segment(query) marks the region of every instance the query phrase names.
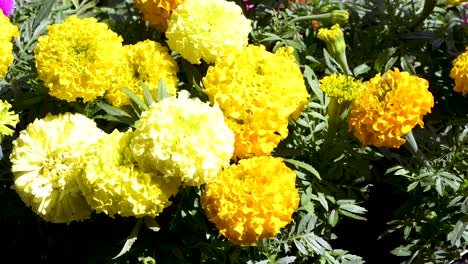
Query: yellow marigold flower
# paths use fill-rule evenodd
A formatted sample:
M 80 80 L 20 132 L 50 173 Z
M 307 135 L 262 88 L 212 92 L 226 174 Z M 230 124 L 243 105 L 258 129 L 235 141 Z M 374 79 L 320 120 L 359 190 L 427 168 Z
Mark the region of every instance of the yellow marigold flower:
M 98 22 L 95 18 L 79 18 L 73 14 L 62 23 L 49 26 L 47 35 L 39 37 L 35 52 L 36 65 L 39 77 L 49 89 L 49 95 L 72 102 L 81 97 L 84 102 L 91 101 L 104 94 L 111 86 L 117 77 L 116 71 L 120 61 L 122 45 L 122 38 L 108 28 L 107 24 Z
M 221 172 L 216 182 L 208 184 L 201 198 L 201 203 L 210 221 L 214 223 L 219 232 L 235 244 L 248 245 L 255 244 L 258 240 L 276 236 L 280 229 L 287 225 L 291 220 L 292 215 L 297 208 L 300 200 L 298 191 L 295 187 L 296 173 L 286 166 L 281 159 L 268 156 L 263 156 L 240 160 L 238 165 L 233 165 Z
M 183 91 L 178 94 L 178 98 L 173 97 L 167 98 L 158 103 L 153 104 L 150 109 L 142 113 L 141 119 L 136 123 L 135 135 L 130 142 L 130 148 L 134 158 L 143 169 L 150 171 L 158 171 L 165 175 L 180 178 L 185 185 L 195 186 L 214 181 L 219 171 L 223 168 L 229 166 L 234 147 L 234 134 L 225 123 L 223 114 L 217 106 L 211 107 L 208 103 L 204 103 L 197 99 L 188 99 L 188 92 Z
M 143 13 L 145 21 L 148 21 L 150 26 L 162 32 L 165 32 L 167 28 L 167 24 L 173 10 L 185 0 L 134 0 L 134 5 Z
M 123 46 L 123 61 L 120 70 L 118 84 L 114 85 L 114 88 L 108 91 L 106 98 L 111 104 L 118 107 L 132 103 L 127 95 L 119 89 L 124 87 L 130 90 L 138 96 L 143 98 L 143 91 L 141 87 L 142 82 L 146 85 L 151 92 L 154 98 L 157 98 L 159 80 L 164 79 L 168 93 L 174 95 L 176 92 L 178 84 L 178 76 L 177 78 L 178 67 L 177 63 L 170 55 L 167 48 L 156 42 L 150 40 L 146 40 L 132 45 L 127 45 Z
M 242 9 L 233 2 L 229 2 L 224 0 L 188 0 L 178 6 L 173 12 L 168 23 L 168 28 L 166 32 L 167 42 L 171 50 L 179 52 L 181 56 L 193 64 L 200 64 L 202 59 L 208 63 L 214 63 L 217 58 L 240 50 L 248 44 L 248 36 L 251 30 L 251 21 L 244 17 L 242 13 Z
M 317 37 L 326 43 L 327 47 L 327 49 L 332 55 L 341 53 L 345 51 L 346 45 L 344 40 L 344 36 L 339 24 L 335 24 L 335 25 L 330 28 L 331 29 L 325 28 L 320 28 Z
M 169 198 L 177 193 L 180 184 L 180 180 L 173 178 L 165 178 L 156 172 L 144 172 L 125 155 L 129 152 L 128 147 L 132 136 L 131 132 L 122 133 L 116 130 L 111 134 L 106 135 L 91 146 L 88 153 L 85 167 L 79 181 L 83 193 L 92 209 L 99 213 L 105 213 L 113 218 L 115 215 L 140 217 L 147 216 L 155 217 L 165 208 L 171 204 Z
M 6 101 L 0 100 L 0 143 L 2 140 L 3 136 L 8 135 L 6 136 L 10 136 L 12 135 L 14 131 L 12 127 L 14 128 L 19 121 L 19 116 L 10 110 L 12 106 Z
M 458 56 L 457 57 L 453 62 L 453 66 L 450 73 L 450 77 L 455 80 L 455 84 L 454 91 L 457 92 L 461 93 L 464 95 L 468 94 L 468 47 L 466 51 Z
M 10 157 L 15 182 L 14 187 L 21 198 L 35 212 L 47 221 L 58 223 L 67 223 L 77 220 L 83 220 L 89 218 L 91 210 L 82 194 L 77 182 L 77 178 L 82 170 L 83 158 L 86 154 L 88 147 L 102 137 L 105 133 L 97 127 L 94 121 L 80 114 L 65 113 L 57 116 L 49 115 L 42 119 L 36 119 L 33 123 L 29 124 L 25 130 L 21 131 L 19 136 L 13 143 L 13 149 Z
M 427 80 L 396 69 L 394 71 L 390 70 L 386 72 L 384 78 L 379 74 L 367 82 L 362 83 L 367 87 L 367 91 L 359 98 L 353 101 L 350 110 L 348 121 L 349 129 L 354 131 L 354 135 L 360 140 L 363 145 L 373 145 L 379 147 L 389 147 L 398 148 L 406 141 L 401 137 L 410 132 L 416 124 L 424 127 L 423 118 L 425 114 L 430 113 L 434 103 L 434 99 L 428 88 L 429 84 Z
M 345 76 L 347 75 L 333 73 L 332 75 L 326 76 L 320 80 L 320 84 L 319 88 L 324 92 L 330 97 L 334 97 L 338 99 L 339 102 L 351 101 L 361 96 L 365 90 L 365 88 L 360 81 L 356 80 L 351 76 Z
M 11 41 L 13 37 L 19 37 L 19 32 L 17 27 L 11 23 L 8 17 L 4 15 L 0 8 L 0 79 L 4 78 L 8 70 L 8 68 L 14 59 L 12 51 L 13 51 L 13 45 Z
M 286 137 L 288 133 L 286 128 L 289 119 L 298 117 L 308 102 L 308 95 L 302 74 L 292 55 L 292 48 L 280 49 L 275 53 L 268 52 L 263 46 L 249 45 L 240 52 L 230 54 L 218 60 L 214 66 L 210 66 L 205 77 L 202 79 L 204 90 L 211 102 L 219 104 L 226 118 L 231 121 L 230 126 L 236 133 L 236 144 L 235 157 L 242 158 L 270 154 L 280 140 Z M 266 120 L 265 116 L 271 117 Z

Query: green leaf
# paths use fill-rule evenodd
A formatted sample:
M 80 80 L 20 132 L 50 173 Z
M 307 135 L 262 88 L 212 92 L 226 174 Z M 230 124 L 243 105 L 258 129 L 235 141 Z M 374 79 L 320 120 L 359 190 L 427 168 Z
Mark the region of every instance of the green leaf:
M 44 20 L 48 18 L 51 13 L 52 8 L 56 1 L 44 1 L 36 15 L 34 19 L 33 25 L 32 28 L 36 29 L 40 23 Z
M 298 250 L 304 255 L 308 255 L 308 251 L 306 249 L 304 245 L 301 241 L 297 240 L 293 240 L 294 243 Z
M 337 223 L 339 219 L 339 214 L 337 210 L 333 209 L 330 213 L 328 219 L 329 224 L 333 227 L 336 226 Z
M 126 88 L 121 88 L 122 91 L 127 94 L 134 103 L 136 103 L 139 108 L 143 111 L 149 110 L 148 109 L 148 107 L 142 99 L 134 93 L 128 89 Z
M 409 245 L 405 246 L 400 246 L 390 251 L 391 254 L 398 256 L 411 256 L 412 253 L 411 252 L 409 249 Z
M 416 188 L 419 183 L 419 181 L 418 181 L 411 183 L 407 188 L 407 192 L 409 192 L 415 188 Z
M 154 102 L 154 100 L 150 90 L 149 89 L 146 85 L 146 84 L 142 82 L 141 85 L 142 90 L 144 95 L 144 98 L 148 106 L 151 106 Z M 160 88 L 161 90 L 161 87 L 158 87 L 158 93 Z
M 142 224 L 143 222 L 144 221 L 140 218 L 136 223 L 126 241 L 122 249 L 119 254 L 112 258 L 114 259 L 118 258 L 123 255 L 129 251 L 136 240 Z
M 461 242 L 460 239 L 467 226 L 468 223 L 467 222 L 457 221 L 457 222 L 454 228 L 447 236 L 447 238 L 453 246 L 455 246 L 459 247 Z
M 158 101 L 160 101 L 166 98 L 170 97 L 170 96 L 167 92 L 167 88 L 163 79 L 160 79 L 158 85 Z
M 328 204 L 326 199 L 323 193 L 319 192 L 318 195 L 318 199 L 320 203 L 325 209 L 327 212 L 329 209 Z
M 321 105 L 324 106 L 325 104 L 324 100 L 324 96 L 323 92 L 319 89 L 319 82 L 317 77 L 314 72 L 309 66 L 305 65 L 304 73 L 304 77 L 305 77 L 309 85 L 313 92 L 317 97 L 320 101 Z
M 320 180 L 322 180 L 321 179 L 320 175 L 317 170 L 310 165 L 304 162 L 292 159 L 285 159 L 283 160 L 299 168 L 301 168 L 311 173 L 317 178 Z
M 359 65 L 353 69 L 353 72 L 354 76 L 358 76 L 367 72 L 372 69 L 370 68 L 372 67 L 370 67 L 366 64 L 365 63 L 360 65 Z

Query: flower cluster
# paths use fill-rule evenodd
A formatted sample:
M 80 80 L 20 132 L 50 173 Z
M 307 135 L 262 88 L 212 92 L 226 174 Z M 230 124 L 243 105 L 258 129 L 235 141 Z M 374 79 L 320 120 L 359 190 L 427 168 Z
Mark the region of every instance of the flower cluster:
M 167 42 L 170 48 L 175 51 L 179 52 L 181 56 L 193 64 L 200 64 L 202 59 L 208 63 L 214 63 L 217 58 L 240 51 L 248 42 L 248 36 L 251 30 L 251 22 L 243 16 L 241 8 L 234 3 L 223 0 L 190 0 L 182 3 L 173 11 L 168 23 L 168 28 L 166 32 Z
M 7 72 L 10 65 L 13 61 L 13 56 L 12 52 L 13 48 L 11 41 L 13 37 L 19 37 L 19 33 L 18 28 L 14 25 L 12 25 L 8 17 L 4 15 L 1 9 L 0 10 L 0 68 L 0 79 L 4 78 Z
M 456 92 L 462 93 L 464 95 L 468 94 L 468 47 L 467 50 L 463 53 L 458 56 L 457 57 L 453 62 L 453 66 L 450 72 L 450 77 L 455 80 L 455 85 L 453 89 Z
M 13 112 L 10 111 L 10 110 L 12 106 L 8 102 L 1 100 L 0 101 L 0 144 L 4 136 L 10 136 L 12 135 L 14 131 L 12 127 L 14 128 L 19 121 L 19 116 Z
M 150 26 L 162 32 L 165 32 L 167 28 L 167 23 L 171 15 L 173 10 L 185 0 L 135 0 L 134 3 L 135 7 L 140 10 L 143 14 L 146 21 L 148 21 Z
M 356 80 L 351 76 L 345 76 L 347 75 L 333 73 L 332 75 L 326 76 L 320 80 L 320 84 L 319 88 L 324 92 L 330 97 L 336 98 L 340 103 L 342 102 L 351 101 L 361 96 L 365 90 L 365 88 L 360 81 Z
M 60 24 L 49 25 L 47 35 L 40 36 L 36 47 L 34 51 L 37 70 L 39 77 L 49 89 L 49 94 L 55 97 L 72 102 L 81 97 L 85 103 L 91 101 L 104 94 L 106 90 L 110 89 L 116 77 L 116 70 L 119 64 L 119 57 L 122 51 L 122 38 L 108 28 L 107 24 L 99 22 L 94 18 L 86 18 L 80 19 L 76 15 L 72 15 Z
M 98 213 L 102 212 L 112 217 L 117 214 L 121 216 L 135 216 L 137 217 L 148 216 L 156 217 L 166 207 L 170 205 L 169 198 L 177 193 L 180 181 L 174 178 L 164 177 L 156 171 L 152 172 L 146 172 L 139 168 L 128 156 L 129 151 L 128 146 L 133 133 L 129 132 L 123 133 L 116 130 L 113 133 L 105 135 L 89 148 L 87 155 L 86 165 L 80 178 L 79 182 L 82 192 L 91 208 Z
M 204 193 L 201 198 L 201 203 L 207 214 L 209 220 L 215 224 L 219 232 L 235 244 L 252 245 L 261 239 L 275 236 L 279 230 L 290 222 L 292 215 L 299 205 L 299 194 L 295 186 L 296 173 L 288 168 L 281 159 L 267 156 L 263 156 L 240 160 L 238 165 L 233 165 L 220 173 L 216 182 L 207 185 Z
M 214 181 L 219 171 L 223 168 L 228 166 L 233 153 L 234 145 L 234 134 L 225 123 L 223 114 L 217 106 L 211 107 L 208 103 L 204 103 L 197 99 L 189 99 L 187 91 L 181 91 L 177 97 L 167 98 L 158 103 L 151 105 L 150 109 L 142 113 L 140 120 L 137 122 L 133 137 L 130 142 L 130 149 L 134 158 L 143 169 L 151 171 L 158 171 L 164 175 L 180 178 L 185 185 L 196 186 Z
M 67 223 L 77 220 L 83 220 L 89 218 L 91 210 L 85 199 L 82 195 L 77 180 L 81 172 L 81 165 L 88 147 L 104 135 L 103 131 L 97 127 L 95 122 L 82 115 L 69 113 L 56 116 L 50 114 L 43 119 L 37 119 L 27 126 L 25 130 L 21 131 L 19 136 L 13 143 L 13 148 L 10 158 L 12 165 L 12 172 L 14 176 L 14 187 L 23 201 L 45 220 L 56 223 Z
M 151 92 L 153 98 L 157 98 L 158 88 L 159 81 L 162 79 L 165 83 L 167 92 L 172 95 L 176 93 L 178 82 L 177 71 L 178 73 L 178 66 L 176 62 L 169 53 L 167 48 L 156 42 L 150 40 L 146 40 L 132 45 L 123 45 L 123 56 L 119 72 L 119 78 L 113 88 L 106 92 L 106 99 L 113 105 L 117 107 L 130 104 L 130 100 L 127 94 L 119 89 L 125 87 L 141 98 L 143 98 L 143 91 L 140 84 L 144 83 Z
M 349 128 L 360 141 L 364 145 L 373 145 L 379 147 L 387 147 L 398 148 L 406 141 L 401 137 L 410 132 L 416 124 L 424 127 L 423 118 L 425 114 L 430 113 L 434 103 L 434 99 L 428 88 L 429 85 L 427 80 L 396 69 L 387 71 L 383 77 L 379 74 L 367 82 L 362 83 L 368 88 L 366 92 L 352 103 L 348 119 Z
M 236 53 L 231 53 L 218 60 L 214 66 L 210 66 L 205 77 L 202 79 L 205 93 L 209 96 L 210 102 L 219 104 L 229 125 L 236 135 L 235 150 L 235 157 L 243 158 L 270 154 L 280 141 L 288 135 L 287 125 L 290 118 L 297 118 L 308 102 L 308 96 L 302 74 L 291 53 L 292 49 L 280 49 L 275 53 L 267 52 L 263 46 L 249 45 L 241 51 Z

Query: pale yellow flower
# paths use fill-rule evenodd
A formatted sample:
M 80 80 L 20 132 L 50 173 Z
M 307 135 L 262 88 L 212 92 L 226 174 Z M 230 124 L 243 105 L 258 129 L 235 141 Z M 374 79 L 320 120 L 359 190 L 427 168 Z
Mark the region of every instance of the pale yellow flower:
M 83 161 L 89 146 L 95 142 L 105 134 L 102 130 L 97 127 L 94 121 L 80 114 L 67 113 L 59 115 L 49 115 L 42 119 L 37 119 L 27 126 L 25 130 L 21 131 L 19 136 L 13 143 L 13 147 L 10 157 L 12 165 L 11 169 L 14 176 L 14 187 L 21 198 L 36 213 L 47 221 L 55 223 L 67 223 L 77 220 L 83 220 L 90 217 L 91 210 L 82 194 L 77 182 L 77 178 L 82 170 Z
M 221 169 L 228 166 L 233 153 L 234 146 L 234 134 L 225 123 L 223 114 L 217 106 L 211 107 L 208 103 L 204 103 L 197 99 L 190 99 L 186 91 L 181 91 L 177 97 L 170 97 L 152 105 L 149 110 L 143 112 L 134 132 L 135 136 L 131 139 L 130 148 L 134 158 L 142 168 L 148 171 L 158 171 L 166 176 L 180 178 L 185 185 L 196 186 L 216 180 L 216 176 Z
M 239 51 L 248 44 L 248 36 L 251 30 L 251 21 L 245 18 L 242 13 L 242 9 L 233 2 L 222 0 L 187 0 L 178 6 L 173 12 L 168 23 L 168 28 L 166 32 L 167 42 L 171 50 L 179 52 L 181 56 L 193 64 L 200 64 L 202 59 L 208 63 L 214 63 L 216 59 L 231 53 Z

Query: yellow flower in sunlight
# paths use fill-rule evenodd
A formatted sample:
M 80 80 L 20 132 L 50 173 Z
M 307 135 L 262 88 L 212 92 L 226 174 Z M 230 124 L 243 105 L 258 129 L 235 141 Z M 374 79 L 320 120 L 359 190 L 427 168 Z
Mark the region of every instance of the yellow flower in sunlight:
M 454 88 L 453 88 L 455 92 L 461 93 L 464 95 L 468 94 L 468 48 L 467 46 L 467 50 L 463 53 L 458 56 L 457 57 L 453 62 L 453 66 L 450 72 L 450 77 L 455 80 L 455 84 Z
M 34 51 L 37 70 L 39 77 L 49 89 L 49 95 L 72 102 L 81 97 L 85 103 L 103 95 L 108 90 L 118 77 L 116 73 L 122 52 L 122 38 L 108 28 L 107 24 L 98 22 L 95 18 L 86 18 L 80 19 L 76 15 L 72 15 L 61 23 L 48 26 L 48 34 L 38 38 L 38 43 Z
M 7 72 L 9 67 L 14 59 L 12 51 L 13 51 L 13 45 L 11 41 L 13 37 L 19 37 L 19 32 L 17 27 L 11 23 L 8 17 L 4 15 L 0 8 L 0 79 L 4 78 Z
M 287 125 L 289 120 L 298 117 L 308 102 L 309 97 L 301 71 L 292 54 L 292 48 L 285 49 L 283 48 L 274 53 L 266 51 L 264 46 L 249 45 L 240 52 L 236 53 L 231 53 L 217 61 L 215 65 L 209 67 L 206 76 L 202 79 L 204 90 L 211 102 L 219 104 L 231 128 L 236 134 L 236 140 L 235 157 L 243 158 L 270 154 L 277 144 L 288 135 Z
M 344 40 L 344 36 L 339 24 L 335 24 L 335 25 L 330 28 L 331 29 L 325 28 L 320 28 L 317 37 L 326 43 L 327 49 L 332 55 L 339 54 L 345 51 L 346 45 Z
M 143 112 L 134 132 L 135 136 L 131 139 L 130 148 L 134 158 L 145 171 L 158 171 L 166 176 L 180 178 L 185 185 L 197 186 L 214 181 L 219 171 L 225 167 L 229 166 L 230 160 L 233 154 L 234 144 L 234 135 L 224 121 L 224 116 L 218 106 L 211 107 L 208 103 L 204 103 L 198 99 L 190 99 L 187 91 L 180 91 L 177 97 L 170 97 L 152 105 L 148 110 Z
M 141 98 L 143 98 L 144 94 L 140 83 L 144 83 L 151 92 L 153 98 L 157 98 L 158 90 L 158 85 L 161 78 L 164 82 L 168 93 L 174 95 L 176 92 L 178 84 L 178 76 L 177 78 L 178 67 L 177 63 L 170 55 L 167 48 L 156 42 L 149 40 L 145 40 L 132 45 L 127 45 L 123 46 L 123 53 L 122 64 L 120 70 L 119 79 L 112 89 L 107 92 L 105 98 L 113 105 L 117 107 L 130 104 L 131 102 L 127 94 L 119 89 L 125 87 Z
M 434 99 L 428 88 L 429 84 L 427 80 L 396 69 L 387 71 L 383 77 L 379 74 L 367 82 L 362 83 L 367 87 L 367 91 L 359 98 L 353 101 L 348 118 L 348 122 L 349 128 L 360 141 L 364 145 L 373 145 L 379 147 L 386 147 L 399 148 L 405 141 L 402 137 L 411 131 L 416 124 L 424 127 L 423 118 L 425 114 L 430 113 L 434 103 Z
M 114 130 L 114 132 L 104 136 L 94 144 L 90 146 L 83 172 L 79 178 L 79 182 L 82 192 L 91 208 L 98 213 L 104 213 L 112 217 L 116 215 L 141 217 L 146 216 L 155 217 L 171 204 L 169 198 L 177 193 L 180 183 L 179 179 L 164 177 L 156 171 L 152 172 L 145 172 L 136 165 L 127 155 L 129 151 L 128 147 L 130 140 L 133 135 L 131 132 L 124 133 Z
M 232 165 L 220 173 L 216 182 L 208 184 L 201 198 L 201 203 L 210 221 L 214 223 L 219 232 L 235 244 L 246 245 L 252 245 L 261 239 L 276 236 L 280 229 L 287 225 L 291 220 L 292 215 L 298 207 L 300 199 L 298 191 L 295 187 L 296 173 L 286 166 L 281 159 L 268 156 L 263 156 L 240 160 L 238 165 Z
M 185 0 L 134 0 L 134 4 L 136 8 L 142 12 L 146 21 L 148 21 L 150 26 L 162 32 L 165 32 L 167 28 L 167 24 L 173 10 Z
M 332 75 L 326 76 L 320 80 L 320 84 L 319 88 L 324 92 L 330 97 L 334 97 L 338 99 L 339 103 L 346 101 L 351 101 L 361 96 L 365 90 L 365 88 L 360 81 L 356 80 L 351 76 L 345 76 L 347 75 L 333 73 Z
M 240 50 L 248 44 L 248 36 L 251 30 L 251 21 L 246 18 L 242 13 L 242 9 L 233 2 L 222 0 L 190 0 L 182 3 L 173 11 L 168 23 L 168 28 L 166 32 L 167 42 L 171 50 L 179 52 L 181 56 L 193 64 L 200 64 L 202 59 L 208 63 L 214 63 L 217 58 Z
M 37 119 L 27 126 L 25 130 L 21 131 L 19 136 L 13 143 L 13 147 L 10 157 L 12 164 L 12 172 L 14 176 L 14 187 L 21 198 L 36 213 L 46 220 L 55 223 L 67 223 L 77 220 L 83 220 L 90 217 L 91 209 L 82 195 L 76 179 L 80 175 L 82 168 L 82 163 L 90 145 L 106 134 L 97 127 L 94 121 L 80 114 L 65 113 L 57 116 L 49 115 L 42 119 Z
M 8 135 L 6 136 L 11 136 L 15 130 L 11 129 L 14 128 L 19 121 L 19 116 L 12 111 L 10 111 L 10 110 L 12 106 L 6 101 L 0 100 L 0 143 L 2 140 L 3 136 Z

